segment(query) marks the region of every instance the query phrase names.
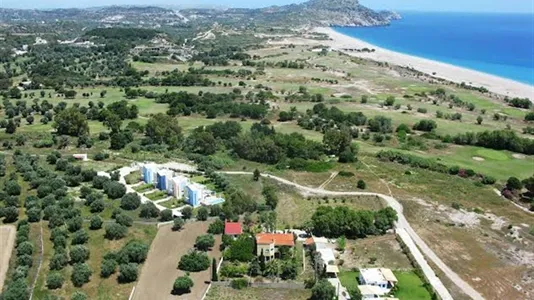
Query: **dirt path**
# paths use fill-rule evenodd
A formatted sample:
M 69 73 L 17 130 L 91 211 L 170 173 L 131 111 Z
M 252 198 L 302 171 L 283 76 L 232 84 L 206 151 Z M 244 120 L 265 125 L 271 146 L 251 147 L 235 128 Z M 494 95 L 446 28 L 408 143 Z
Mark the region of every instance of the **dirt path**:
M 6 277 L 9 267 L 9 263 L 10 259 L 13 249 L 15 240 L 16 232 L 16 227 L 12 225 L 4 225 L 0 227 L 0 292 L 2 291 Z
M 319 189 L 323 189 L 337 176 L 339 172 L 334 172 L 329 178 L 318 187 Z
M 31 287 L 31 291 L 29 300 L 32 300 L 35 287 L 38 277 L 39 279 L 39 274 L 42 266 L 44 249 L 43 234 L 43 226 L 42 228 L 43 221 L 42 221 L 38 224 L 40 224 L 40 249 L 38 267 L 37 272 L 33 282 L 32 283 Z
M 161 226 L 152 244 L 146 261 L 143 265 L 139 280 L 134 293 L 132 299 L 136 300 L 155 299 L 161 300 L 170 299 L 176 300 L 177 299 L 201 299 L 209 285 L 204 282 L 211 280 L 211 269 L 201 272 L 189 274 L 195 284 L 190 293 L 179 296 L 171 295 L 173 284 L 176 278 L 186 273 L 177 269 L 178 264 L 180 257 L 188 252 L 194 245 L 197 236 L 206 234 L 210 222 L 196 222 L 194 223 L 187 223 L 182 231 L 176 232 L 172 231 L 172 225 L 165 226 Z M 218 260 L 221 256 L 219 248 L 221 241 L 220 237 L 216 237 L 216 243 L 212 251 L 208 252 L 211 267 L 211 259 L 214 257 Z
M 407 233 L 402 236 L 407 237 L 418 247 L 411 247 L 412 251 L 418 249 L 427 257 L 453 282 L 466 294 L 473 299 L 478 300 L 484 299 L 480 293 L 479 293 L 443 262 L 435 253 L 419 236 L 412 228 L 403 214 L 403 207 L 396 199 L 391 196 L 376 193 L 362 192 L 339 192 L 313 188 L 302 186 L 298 184 L 282 178 L 268 174 L 261 174 L 262 177 L 266 177 L 297 188 L 301 193 L 306 194 L 341 196 L 345 195 L 356 196 L 375 196 L 379 197 L 388 203 L 398 214 L 398 220 L 396 226 Z M 444 300 L 452 300 L 453 298 L 435 273 L 428 264 L 422 255 L 417 259 L 425 275 L 429 280 L 437 294 Z M 252 175 L 252 172 L 232 172 L 220 172 L 229 175 Z

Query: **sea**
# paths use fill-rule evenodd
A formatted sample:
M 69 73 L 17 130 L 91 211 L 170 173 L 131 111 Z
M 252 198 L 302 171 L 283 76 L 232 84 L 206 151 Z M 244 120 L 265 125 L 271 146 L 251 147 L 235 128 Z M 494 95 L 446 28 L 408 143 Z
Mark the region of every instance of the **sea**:
M 337 32 L 360 39 L 380 47 L 399 52 L 451 64 L 529 84 L 534 86 L 534 14 L 463 13 L 411 12 L 401 12 L 403 19 L 392 22 L 390 26 L 374 27 L 333 27 Z

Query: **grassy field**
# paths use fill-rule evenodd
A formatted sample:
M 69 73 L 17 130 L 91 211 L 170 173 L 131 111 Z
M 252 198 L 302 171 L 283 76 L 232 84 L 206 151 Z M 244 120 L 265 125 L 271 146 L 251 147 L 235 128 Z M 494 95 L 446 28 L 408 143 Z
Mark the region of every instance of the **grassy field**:
M 147 198 L 153 201 L 161 200 L 168 197 L 168 193 L 165 191 L 154 191 L 156 192 L 152 192 L 144 195 L 147 197 Z

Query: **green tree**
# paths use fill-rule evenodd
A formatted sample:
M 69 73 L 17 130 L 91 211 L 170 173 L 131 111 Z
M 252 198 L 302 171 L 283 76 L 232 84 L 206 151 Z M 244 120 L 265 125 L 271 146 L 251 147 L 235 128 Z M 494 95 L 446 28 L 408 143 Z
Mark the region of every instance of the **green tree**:
M 89 128 L 87 119 L 85 115 L 81 113 L 78 109 L 74 107 L 70 107 L 60 112 L 55 116 L 54 121 L 53 128 L 55 128 L 57 133 L 61 135 L 78 136 L 89 135 Z
M 85 244 L 89 240 L 89 236 L 87 232 L 83 229 L 80 229 L 74 233 L 72 237 L 71 244 L 74 245 Z
M 523 188 L 523 184 L 522 183 L 518 178 L 514 177 L 510 177 L 507 181 L 506 185 L 507 189 L 511 190 L 512 191 L 519 191 Z
M 207 251 L 214 246 L 215 242 L 214 236 L 211 234 L 206 234 L 208 235 L 203 235 L 199 236 L 196 238 L 195 247 L 199 250 L 203 251 Z
M 366 185 L 365 181 L 364 181 L 360 179 L 361 180 L 358 180 L 357 184 L 357 188 L 360 189 L 364 190 L 365 188 L 366 190 Z
M 74 264 L 71 276 L 71 280 L 74 286 L 76 287 L 80 287 L 84 284 L 90 281 L 90 278 L 92 274 L 92 272 L 87 264 L 84 263 Z
M 219 219 L 217 219 L 212 223 L 210 224 L 208 229 L 208 233 L 213 234 L 221 234 L 225 231 L 224 230 L 225 225 L 223 221 Z
M 178 148 L 183 139 L 182 130 L 177 121 L 171 116 L 159 113 L 150 118 L 147 123 L 145 127 L 145 134 L 153 143 L 160 144 L 166 144 L 172 149 Z
M 90 254 L 89 250 L 86 246 L 80 245 L 76 245 L 72 247 L 71 248 L 69 253 L 70 259 L 72 264 L 82 263 L 88 259 L 89 259 Z
M 209 215 L 209 212 L 207 208 L 205 207 L 201 207 L 197 212 L 197 220 L 202 221 L 206 221 Z
M 206 253 L 199 251 L 191 251 L 191 252 L 182 256 L 179 262 L 178 267 L 180 270 L 190 272 L 198 272 L 203 271 L 208 269 L 210 265 L 209 259 Z
M 185 223 L 183 219 L 178 217 L 179 218 L 175 218 L 173 223 L 172 230 L 175 231 L 180 231 L 183 227 Z
M 182 295 L 191 291 L 191 289 L 194 285 L 194 284 L 192 280 L 189 276 L 185 275 L 177 278 L 174 283 L 173 286 L 172 294 L 175 295 Z
M 119 275 L 118 279 L 120 283 L 127 283 L 136 281 L 138 276 L 138 265 L 135 263 L 128 263 L 126 264 L 121 264 L 119 268 Z
M 159 217 L 160 212 L 157 208 L 154 203 L 150 202 L 149 202 L 141 205 L 139 216 L 142 218 L 147 219 L 155 218 Z
M 217 264 L 217 262 L 215 258 L 213 258 L 212 261 L 212 272 L 211 281 L 215 282 L 218 281 Z
M 97 230 L 102 228 L 103 221 L 100 216 L 95 214 L 94 216 L 93 214 L 90 220 L 90 227 L 88 227 L 92 230 Z
M 483 121 L 483 117 L 482 116 L 478 116 L 477 119 L 477 124 L 480 125 L 481 125 Z
M 71 297 L 71 300 L 87 300 L 87 295 L 84 293 L 80 291 L 76 291 Z
M 47 276 L 46 283 L 46 284 L 49 289 L 57 289 L 61 288 L 64 282 L 64 279 L 60 272 L 49 272 Z
M 313 300 L 333 300 L 336 295 L 336 289 L 335 287 L 331 285 L 329 281 L 325 279 L 320 279 L 315 285 L 312 289 L 312 295 L 310 299 Z
M 111 240 L 117 240 L 121 239 L 126 236 L 128 229 L 127 227 L 117 223 L 112 223 L 105 226 L 105 238 Z
M 138 194 L 136 193 L 127 193 L 121 198 L 121 202 L 120 206 L 122 209 L 129 210 L 134 210 L 138 208 L 141 204 L 141 200 Z
M 171 221 L 173 218 L 173 214 L 171 210 L 170 209 L 166 209 L 162 211 L 160 217 L 160 221 L 164 222 Z M 183 211 L 182 212 L 183 214 Z
M 191 219 L 193 212 L 192 208 L 188 206 L 181 210 L 182 216 L 184 220 Z
M 258 181 L 261 175 L 260 171 L 257 169 L 255 169 L 253 173 L 253 179 L 254 181 Z
M 109 259 L 104 259 L 101 264 L 101 269 L 100 276 L 103 278 L 107 278 L 112 275 L 116 271 L 117 263 L 115 260 Z

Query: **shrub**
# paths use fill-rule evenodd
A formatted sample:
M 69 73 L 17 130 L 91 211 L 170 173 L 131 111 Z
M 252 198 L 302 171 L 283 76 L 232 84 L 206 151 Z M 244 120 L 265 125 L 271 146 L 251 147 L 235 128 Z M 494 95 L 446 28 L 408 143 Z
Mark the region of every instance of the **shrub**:
M 78 263 L 82 263 L 88 259 L 90 255 L 89 249 L 85 246 L 81 245 L 74 245 L 76 246 L 71 247 L 69 254 L 71 262 L 71 263 L 75 264 Z
M 195 246 L 198 250 L 205 251 L 207 251 L 214 246 L 215 242 L 215 240 L 212 234 L 208 234 L 206 235 L 198 236 L 196 239 Z
M 111 199 L 118 199 L 124 196 L 126 192 L 126 187 L 122 184 L 116 181 L 112 181 L 108 180 L 104 185 L 103 187 L 106 194 Z
M 191 252 L 182 256 L 178 265 L 178 269 L 189 272 L 198 272 L 203 271 L 209 268 L 210 264 L 209 258 L 206 253 L 198 251 L 191 251 Z
M 205 207 L 201 207 L 197 212 L 197 220 L 202 221 L 206 221 L 208 217 L 209 213 L 208 209 Z
M 120 268 L 118 279 L 120 283 L 127 283 L 136 281 L 138 276 L 138 265 L 135 263 L 126 263 L 128 264 L 124 264 L 120 265 L 119 270 Z
M 117 261 L 122 264 L 127 263 L 139 263 L 137 264 L 143 263 L 146 259 L 149 249 L 147 245 L 140 241 L 136 240 L 132 240 L 127 243 L 119 252 L 117 255 Z
M 154 203 L 150 202 L 144 204 L 143 205 L 142 203 L 139 215 L 142 218 L 147 219 L 156 218 L 158 217 L 160 213 Z
M 74 264 L 71 276 L 71 280 L 73 284 L 75 287 L 79 287 L 84 286 L 82 285 L 88 282 L 89 282 L 92 272 L 87 264 L 83 263 L 79 263 L 81 264 Z
M 183 219 L 178 217 L 179 218 L 175 218 L 174 221 L 172 228 L 173 231 L 178 231 L 182 229 L 185 223 Z
M 161 210 L 160 221 L 165 222 L 173 220 L 173 215 L 171 210 L 170 209 L 166 209 L 162 211 Z
M 103 220 L 97 215 L 93 215 L 90 220 L 90 227 L 88 227 L 92 230 L 97 230 L 102 228 Z
M 189 276 L 181 276 L 176 279 L 173 285 L 172 295 L 181 295 L 187 293 L 189 293 L 191 289 L 194 285 L 194 283 Z
M 87 300 L 87 295 L 84 293 L 80 291 L 76 291 L 71 297 L 71 300 Z
M 121 199 L 120 207 L 125 210 L 134 210 L 138 208 L 141 204 L 141 200 L 138 194 L 136 193 L 126 193 Z
M 34 248 L 31 242 L 27 241 L 26 241 L 19 244 L 18 245 L 16 249 L 17 253 L 17 256 L 28 255 L 32 256 Z
M 193 211 L 191 207 L 188 206 L 186 207 L 181 211 L 183 219 L 185 219 L 186 220 L 191 218 L 193 213 Z
M 213 234 L 221 234 L 225 231 L 224 230 L 225 225 L 223 221 L 219 219 L 217 219 L 217 220 L 210 224 L 208 229 L 208 233 Z
M 116 270 L 117 263 L 115 260 L 109 259 L 104 259 L 101 264 L 101 269 L 100 276 L 104 278 L 107 278 L 113 274 Z
M 116 222 L 121 225 L 128 227 L 132 226 L 133 222 L 133 219 L 129 216 L 123 213 L 119 213 L 115 218 Z
M 365 181 L 364 181 L 360 179 L 361 180 L 358 180 L 357 184 L 357 188 L 360 189 L 364 190 L 365 188 L 366 190 L 366 185 Z
M 114 223 L 106 225 L 105 230 L 105 238 L 111 240 L 116 240 L 121 239 L 126 236 L 128 229 L 126 226 L 117 223 Z
M 59 252 L 55 251 L 57 252 L 51 258 L 49 266 L 50 270 L 60 270 L 64 268 L 68 264 L 69 260 L 67 255 L 68 254 Z
M 483 184 L 487 185 L 491 185 L 495 183 L 496 181 L 497 180 L 493 177 L 489 176 L 483 176 L 482 181 Z
M 64 279 L 60 272 L 51 272 L 47 274 L 46 284 L 49 289 L 56 289 L 61 288 L 64 282 Z
M 88 241 L 89 237 L 87 232 L 83 229 L 80 229 L 73 234 L 71 242 L 72 245 L 84 244 Z
M 246 288 L 248 285 L 248 280 L 244 278 L 238 278 L 240 279 L 235 279 L 231 281 L 230 286 L 234 289 L 240 290 Z
M 356 175 L 352 172 L 348 171 L 340 171 L 338 175 L 344 177 L 353 177 Z

